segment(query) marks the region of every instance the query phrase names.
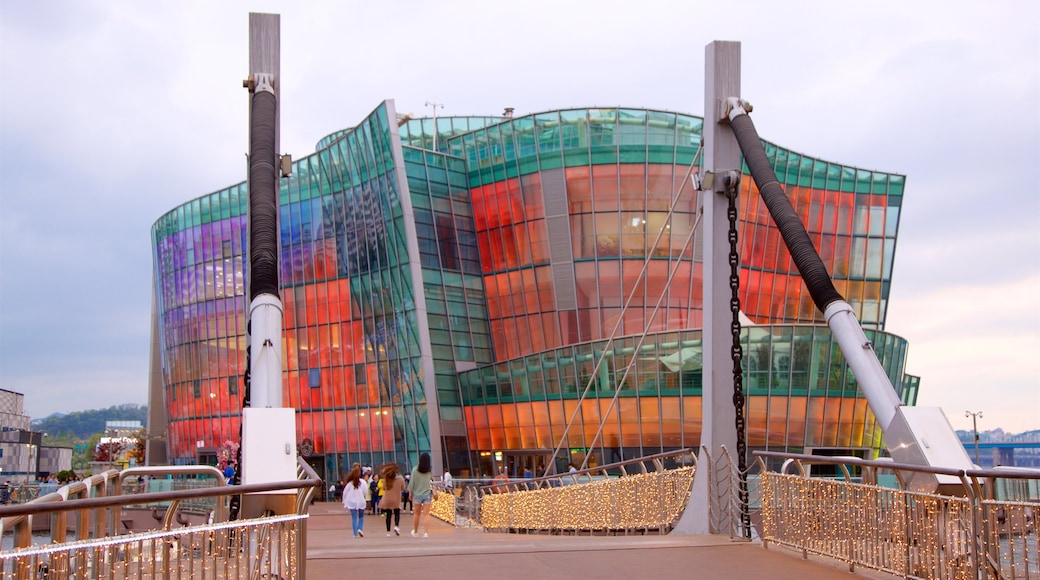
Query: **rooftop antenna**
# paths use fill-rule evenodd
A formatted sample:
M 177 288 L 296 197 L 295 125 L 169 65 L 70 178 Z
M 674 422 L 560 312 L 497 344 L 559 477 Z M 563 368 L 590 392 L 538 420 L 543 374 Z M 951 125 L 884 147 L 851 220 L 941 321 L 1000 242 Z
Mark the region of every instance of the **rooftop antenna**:
M 432 107 L 433 111 L 432 120 L 433 118 L 433 149 L 434 151 L 438 150 L 437 143 L 437 136 L 438 132 L 437 127 L 437 109 L 439 108 L 443 109 L 444 105 L 438 103 L 427 101 L 424 106 Z

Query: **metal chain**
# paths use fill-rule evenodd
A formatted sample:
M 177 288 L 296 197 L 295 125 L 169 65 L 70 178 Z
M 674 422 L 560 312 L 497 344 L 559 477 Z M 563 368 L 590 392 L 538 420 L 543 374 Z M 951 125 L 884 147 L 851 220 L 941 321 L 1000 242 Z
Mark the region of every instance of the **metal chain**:
M 740 478 L 739 491 L 740 510 L 744 536 L 750 539 L 750 520 L 747 508 L 749 501 L 746 462 L 747 449 L 746 444 L 745 396 L 743 391 L 742 360 L 743 351 L 740 339 L 741 326 L 739 316 L 740 309 L 739 288 L 739 261 L 736 199 L 738 194 L 735 182 L 727 187 L 729 231 L 728 231 L 731 296 L 730 300 L 732 341 L 731 356 L 733 363 L 733 402 L 735 410 L 735 423 L 737 438 L 737 451 L 738 469 Z

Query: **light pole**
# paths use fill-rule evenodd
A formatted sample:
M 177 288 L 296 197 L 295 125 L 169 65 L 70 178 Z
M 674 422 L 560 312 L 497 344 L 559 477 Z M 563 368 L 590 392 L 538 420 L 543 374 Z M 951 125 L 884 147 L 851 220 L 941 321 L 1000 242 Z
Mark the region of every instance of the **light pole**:
M 973 421 L 975 460 L 977 466 L 979 463 L 979 436 L 977 426 L 977 419 L 982 418 L 983 414 L 981 411 L 975 412 L 965 411 L 965 417 L 972 417 Z

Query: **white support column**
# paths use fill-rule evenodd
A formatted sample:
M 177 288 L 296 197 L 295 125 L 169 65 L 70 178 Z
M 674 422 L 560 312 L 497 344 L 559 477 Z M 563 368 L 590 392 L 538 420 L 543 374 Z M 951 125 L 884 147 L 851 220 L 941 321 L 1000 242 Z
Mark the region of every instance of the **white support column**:
M 251 372 L 251 407 L 243 409 L 243 430 L 241 475 L 243 483 L 269 483 L 296 479 L 296 421 L 294 408 L 283 408 L 282 372 L 283 306 L 279 296 L 263 293 L 252 300 L 249 307 Z M 249 13 L 249 70 L 250 96 L 257 90 L 271 91 L 275 95 L 274 155 L 270 162 L 275 186 L 274 199 L 276 204 L 279 176 L 280 74 L 280 16 L 275 14 Z M 243 495 L 240 518 L 258 517 L 266 513 L 291 514 L 295 509 L 295 493 L 277 492 Z M 251 104 L 249 128 L 253 132 L 253 108 Z M 253 184 L 250 184 L 250 196 L 254 195 Z M 257 154 L 250 149 L 250 158 Z
M 703 387 L 701 444 L 707 446 L 713 459 L 722 458 L 722 445 L 735 455 L 737 439 L 733 401 L 731 313 L 730 309 L 728 221 L 726 195 L 716 192 L 724 190 L 722 172 L 740 169 L 739 147 L 730 126 L 719 122 L 724 116 L 725 98 L 740 95 L 740 42 L 715 41 L 706 46 L 705 71 L 705 97 L 703 135 L 704 171 L 718 175 L 711 192 L 702 192 L 704 266 L 703 289 Z M 711 466 L 701 450 L 688 512 L 692 517 L 686 522 L 687 532 L 728 534 L 733 520 L 717 517 L 728 512 L 726 500 L 710 489 Z M 717 514 L 716 522 L 712 522 L 711 513 Z

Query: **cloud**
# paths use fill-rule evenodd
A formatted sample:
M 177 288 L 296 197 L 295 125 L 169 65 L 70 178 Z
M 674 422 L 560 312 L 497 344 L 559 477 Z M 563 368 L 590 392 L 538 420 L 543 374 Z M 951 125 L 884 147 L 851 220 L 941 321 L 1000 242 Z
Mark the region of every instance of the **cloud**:
M 1035 275 L 1002 284 L 943 285 L 929 291 L 891 301 L 887 327 L 910 342 L 907 372 L 922 377 L 919 405 L 942 406 L 952 423 L 959 428 L 970 428 L 970 421 L 963 418 L 963 410 L 985 411 L 990 424 L 1013 432 L 1035 429 L 1040 412 L 1040 308 L 1040 275 Z
M 428 113 L 425 101 L 444 103 L 443 115 L 496 115 L 509 105 L 519 114 L 576 106 L 629 106 L 702 113 L 704 46 L 716 38 L 742 41 L 742 95 L 756 105 L 753 117 L 762 137 L 787 148 L 834 162 L 907 175 L 887 329 L 911 340 L 908 370 L 922 376 L 922 403 L 942 405 L 953 420 L 986 384 L 988 417 L 1009 417 L 1006 429 L 1040 428 L 1040 411 L 1027 426 L 1012 422 L 1035 401 L 1036 301 L 1040 286 L 1040 189 L 1034 176 L 1040 149 L 1040 4 L 1016 1 L 988 11 L 968 1 L 910 3 L 881 0 L 868 9 L 832 2 L 702 4 L 660 0 L 576 2 L 532 0 L 524 5 L 474 1 L 363 3 L 200 2 L 144 3 L 116 0 L 66 4 L 56 11 L 35 3 L 0 4 L 0 247 L 0 380 L 3 388 L 25 392 L 32 413 L 77 410 L 82 405 L 143 401 L 146 386 L 152 275 L 150 227 L 165 212 L 191 199 L 244 180 L 247 142 L 247 12 L 282 13 L 282 150 L 302 159 L 322 136 L 357 123 L 383 99 L 394 98 L 399 112 Z M 76 396 L 97 388 L 97 400 Z

